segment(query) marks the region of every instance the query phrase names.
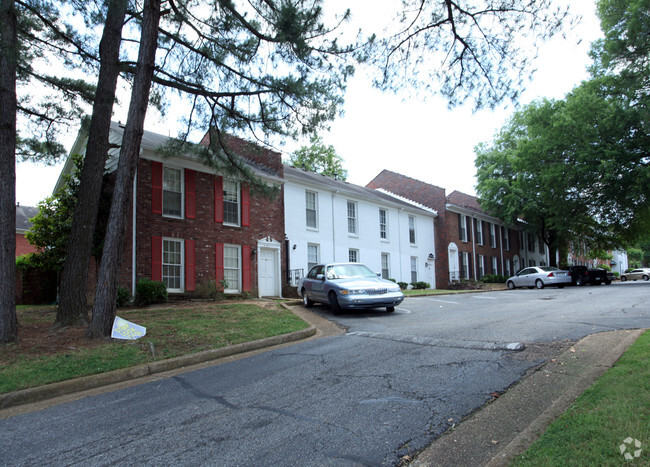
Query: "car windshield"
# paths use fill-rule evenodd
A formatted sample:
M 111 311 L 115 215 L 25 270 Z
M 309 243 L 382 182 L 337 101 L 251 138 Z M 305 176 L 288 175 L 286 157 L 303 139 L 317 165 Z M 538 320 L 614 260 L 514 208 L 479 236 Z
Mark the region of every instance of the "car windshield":
M 556 267 L 552 267 L 549 266 L 545 267 L 540 267 L 540 269 L 546 272 L 558 271 L 560 270 Z
M 335 265 L 327 267 L 327 272 L 326 276 L 328 280 L 334 279 L 338 279 L 358 277 L 372 277 L 376 275 L 366 266 L 362 264 L 345 264 L 343 265 Z

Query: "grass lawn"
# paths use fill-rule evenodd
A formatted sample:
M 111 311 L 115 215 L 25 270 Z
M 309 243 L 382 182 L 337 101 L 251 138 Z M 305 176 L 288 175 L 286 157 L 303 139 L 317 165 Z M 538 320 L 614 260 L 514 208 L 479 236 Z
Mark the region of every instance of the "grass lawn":
M 560 465 L 583 466 L 615 466 L 628 465 L 633 466 L 650 465 L 650 331 L 647 331 L 633 344 L 615 365 L 576 400 L 563 416 L 550 425 L 542 437 L 510 465 L 521 466 L 556 466 Z M 625 453 L 632 455 L 632 460 L 624 458 Z M 635 439 L 641 443 L 641 448 L 636 445 Z M 621 445 L 625 446 L 625 452 L 621 452 Z M 639 457 L 633 455 L 641 449 Z
M 132 309 L 118 309 L 118 316 L 147 328 L 146 336 L 135 341 L 88 339 L 84 337 L 85 327 L 70 327 L 56 331 L 50 330 L 56 315 L 55 307 L 18 307 L 17 313 L 19 324 L 17 342 L 0 346 L 0 393 L 4 393 L 45 384 L 137 365 L 178 356 L 287 333 L 307 328 L 308 324 L 275 302 L 244 302 L 240 303 L 206 302 L 194 305 L 187 303 L 154 308 Z

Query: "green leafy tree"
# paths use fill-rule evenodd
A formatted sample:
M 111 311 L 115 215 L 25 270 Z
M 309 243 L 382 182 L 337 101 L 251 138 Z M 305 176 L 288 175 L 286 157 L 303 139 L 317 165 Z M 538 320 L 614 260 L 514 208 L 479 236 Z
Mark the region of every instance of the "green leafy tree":
M 324 175 L 342 180 L 347 180 L 347 170 L 343 168 L 343 160 L 336 152 L 334 146 L 324 144 L 322 138 L 313 135 L 310 146 L 303 146 L 290 155 L 289 163 L 293 166 Z

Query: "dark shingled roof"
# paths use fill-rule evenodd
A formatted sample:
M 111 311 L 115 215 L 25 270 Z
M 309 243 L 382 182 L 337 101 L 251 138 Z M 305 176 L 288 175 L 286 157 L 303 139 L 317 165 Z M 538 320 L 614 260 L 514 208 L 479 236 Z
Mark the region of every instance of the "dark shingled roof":
M 30 219 L 34 217 L 40 210 L 36 207 L 28 206 L 24 206 L 16 205 L 16 232 L 24 232 L 30 229 L 32 226 Z
M 447 197 L 447 201 L 449 204 L 468 209 L 483 214 L 487 214 L 480 206 L 478 198 L 474 196 L 463 193 L 458 191 L 454 191 Z

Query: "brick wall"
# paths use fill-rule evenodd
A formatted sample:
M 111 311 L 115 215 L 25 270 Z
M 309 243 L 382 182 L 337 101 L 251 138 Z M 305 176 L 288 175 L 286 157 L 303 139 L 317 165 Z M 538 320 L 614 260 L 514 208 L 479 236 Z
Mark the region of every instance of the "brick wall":
M 152 237 L 168 237 L 195 241 L 195 272 L 196 292 L 185 292 L 186 296 L 196 295 L 205 287 L 214 282 L 216 277 L 215 243 L 232 244 L 251 247 L 251 251 L 257 247 L 257 241 L 266 237 L 271 237 L 280 242 L 284 242 L 284 215 L 283 196 L 281 190 L 272 200 L 254 193 L 250 194 L 250 226 L 234 227 L 215 222 L 215 175 L 196 171 L 195 203 L 196 215 L 193 219 L 181 219 L 166 217 L 152 212 L 152 162 L 142 158 L 138 163 L 137 182 L 137 208 L 136 279 L 152 277 Z M 122 271 L 119 284 L 130 289 L 132 280 L 131 254 L 132 248 L 131 213 L 129 217 L 122 258 Z M 251 254 L 251 279 L 252 295 L 257 296 L 257 255 Z M 282 277 L 284 281 L 285 253 L 283 244 L 281 255 Z
M 37 250 L 36 247 L 30 244 L 26 239 L 24 234 L 20 233 L 15 233 L 16 247 L 16 251 L 15 256 L 19 256 L 38 251 Z

